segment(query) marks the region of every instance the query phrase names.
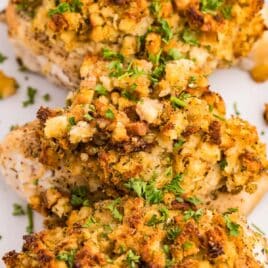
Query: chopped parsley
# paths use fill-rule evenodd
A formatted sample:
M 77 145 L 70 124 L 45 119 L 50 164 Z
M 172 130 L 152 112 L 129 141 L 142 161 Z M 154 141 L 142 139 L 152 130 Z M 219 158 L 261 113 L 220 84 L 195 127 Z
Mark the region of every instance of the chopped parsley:
M 86 221 L 84 225 L 82 225 L 82 227 L 87 228 L 91 226 L 91 225 L 96 223 L 96 221 L 93 217 L 89 217 Z
M 194 197 L 190 197 L 186 199 L 186 201 L 196 206 L 197 205 L 202 203 L 202 202 L 199 198 L 192 196 Z
M 107 91 L 107 90 L 103 85 L 99 84 L 97 84 L 95 88 L 95 91 L 100 95 L 106 96 L 108 92 Z
M 192 218 L 196 221 L 198 221 L 203 214 L 203 210 L 201 209 L 199 209 L 195 211 L 191 209 L 184 212 L 184 220 L 186 221 L 190 219 L 191 218 Z
M 27 210 L 28 226 L 26 228 L 27 233 L 31 234 L 32 232 L 33 234 L 34 225 L 33 216 L 33 212 L 31 207 L 29 206 L 31 205 L 27 205 Z
M 151 80 L 153 83 L 157 83 L 164 74 L 165 72 L 165 64 L 162 63 L 155 67 L 151 75 Z
M 69 124 L 72 126 L 76 125 L 76 122 L 74 117 L 69 117 L 68 120 Z
M 25 211 L 21 205 L 15 203 L 14 205 L 13 203 L 13 210 L 12 215 L 14 216 L 18 216 L 25 215 Z
M 135 91 L 137 87 L 137 83 L 136 85 L 135 83 L 131 85 L 129 89 L 130 90 L 125 90 L 122 92 L 122 96 L 128 99 L 133 101 L 137 101 L 137 99 L 134 94 Z
M 254 229 L 261 234 L 261 235 L 266 236 L 265 232 L 261 230 L 258 226 L 252 223 L 253 224 L 251 224 Z
M 185 192 L 184 191 L 181 186 L 180 183 L 181 185 L 182 179 L 182 174 L 177 174 L 171 181 L 171 182 L 163 188 L 167 191 L 169 191 L 175 194 L 176 195 L 180 195 Z
M 183 58 L 183 56 L 180 52 L 178 48 L 171 48 L 168 52 L 168 56 L 173 60 L 178 60 Z
M 37 89 L 32 87 L 28 87 L 27 90 L 27 95 L 28 99 L 24 101 L 23 101 L 22 105 L 23 103 L 23 107 L 26 107 L 30 105 L 33 105 L 35 101 L 35 98 L 37 93 Z
M 149 8 L 150 8 L 151 13 L 157 17 L 161 16 L 160 15 L 161 7 L 161 3 L 158 1 L 153 1 L 150 6 Z
M 213 116 L 221 121 L 225 121 L 227 120 L 223 117 L 214 113 Z
M 63 261 L 67 264 L 68 268 L 72 268 L 74 267 L 74 263 L 76 252 L 76 250 L 74 249 L 69 250 L 71 251 L 65 251 L 60 253 L 56 256 L 57 260 Z
M 235 114 L 235 115 L 239 116 L 240 114 L 240 113 L 238 109 L 237 104 L 238 103 L 234 102 L 233 106 Z
M 61 2 L 56 8 L 52 9 L 49 10 L 48 15 L 51 16 L 58 14 L 62 14 L 66 12 L 80 12 L 81 10 L 82 5 L 84 5 L 79 1 L 81 0 L 73 0 L 69 2 L 71 3 L 63 2 Z
M 133 252 L 135 251 L 130 250 L 127 252 L 127 256 L 126 259 L 127 263 L 130 268 L 134 268 L 136 267 L 136 263 L 137 265 L 140 261 L 140 256 L 135 254 L 137 253 Z
M 109 109 L 105 112 L 105 116 L 108 120 L 109 119 L 113 120 L 115 117 L 113 111 L 110 109 Z
M 264 134 L 265 136 L 265 131 L 263 129 L 261 132 L 262 137 Z
M 155 183 L 153 181 L 149 182 L 137 179 L 132 179 L 127 183 L 124 185 L 129 189 L 134 191 L 138 196 L 143 198 L 147 201 L 152 204 L 160 203 L 163 199 L 163 192 L 155 187 Z
M 238 236 L 239 234 L 239 229 L 240 225 L 232 221 L 231 220 L 229 214 L 225 214 L 224 217 L 224 221 L 225 219 L 226 226 L 228 230 L 230 235 L 233 236 Z
M 122 199 L 118 198 L 113 201 L 111 203 L 108 207 L 107 205 L 107 210 L 108 208 L 111 212 L 114 218 L 121 222 L 123 218 L 123 216 L 119 211 L 117 208 L 118 205 L 120 204 L 121 200 Z
M 6 59 L 7 61 L 7 57 L 0 52 L 0 63 L 3 63 Z
M 167 21 L 163 19 L 161 19 L 159 20 L 160 26 L 160 31 L 162 38 L 163 42 L 167 43 L 168 41 L 172 39 L 173 35 L 173 33 Z
M 86 186 L 77 186 L 71 190 L 71 203 L 74 207 L 81 206 L 87 206 L 89 205 L 89 201 L 87 197 L 88 195 L 88 190 Z
M 232 17 L 232 6 L 224 6 L 221 8 L 221 12 L 224 18 L 227 19 L 231 19 Z
M 208 13 L 214 15 L 217 10 L 221 7 L 224 1 L 222 0 L 201 0 L 201 11 L 205 13 Z
M 50 94 L 46 93 L 48 94 L 43 95 L 43 100 L 47 102 L 51 100 L 51 98 Z
M 197 38 L 197 33 L 194 31 L 193 31 L 188 28 L 187 28 L 183 31 L 182 36 L 182 40 L 186 43 L 190 45 L 196 46 L 199 45 L 199 42 Z
M 173 241 L 175 240 L 177 236 L 181 233 L 181 229 L 177 226 L 173 227 L 172 227 L 167 230 L 167 236 L 168 240 Z
M 219 166 L 222 171 L 224 171 L 225 167 L 228 166 L 228 163 L 226 159 L 224 158 L 220 161 L 219 162 Z
M 167 221 L 168 217 L 168 209 L 165 207 L 163 207 L 159 209 L 160 217 L 158 217 L 155 213 L 147 223 L 148 226 L 155 226 L 157 224 L 162 223 Z
M 113 62 L 109 63 L 109 68 L 111 71 L 109 75 L 111 77 L 119 77 L 123 75 L 123 65 L 120 61 L 116 60 L 117 61 L 111 61 Z
M 125 60 L 124 59 L 123 55 L 119 53 L 113 51 L 107 48 L 104 48 L 102 52 L 103 56 L 104 59 L 111 60 L 117 59 L 121 61 Z
M 183 249 L 186 250 L 190 249 L 193 245 L 193 243 L 189 241 L 186 241 L 186 242 L 182 244 Z
M 175 142 L 173 147 L 175 151 L 176 149 L 176 151 L 180 149 L 181 149 L 181 148 L 185 142 L 184 140 L 180 139 L 179 140 Z
M 191 96 L 190 94 L 182 92 L 179 96 L 180 97 L 172 96 L 171 95 L 170 101 L 174 108 L 183 108 L 187 106 L 186 100 Z

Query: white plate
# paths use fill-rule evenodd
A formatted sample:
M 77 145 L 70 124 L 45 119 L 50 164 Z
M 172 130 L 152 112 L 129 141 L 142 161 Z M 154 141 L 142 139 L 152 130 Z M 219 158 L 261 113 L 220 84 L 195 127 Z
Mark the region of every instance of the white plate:
M 12 48 L 7 37 L 6 27 L 0 24 L 0 52 L 9 57 L 5 63 L 0 65 L 0 69 L 12 76 L 16 78 L 19 83 L 20 87 L 16 95 L 6 100 L 0 102 L 0 139 L 8 132 L 11 125 L 21 124 L 35 118 L 35 114 L 40 105 L 44 105 L 53 107 L 58 106 L 62 106 L 67 92 L 58 88 L 39 76 L 32 74 L 19 72 Z M 256 125 L 260 133 L 264 130 L 266 134 L 260 137 L 266 143 L 268 136 L 268 128 L 263 121 L 262 114 L 265 102 L 268 102 L 268 83 L 258 84 L 254 83 L 246 73 L 234 68 L 229 70 L 221 70 L 214 73 L 210 79 L 212 89 L 219 92 L 223 96 L 227 106 L 228 115 L 234 114 L 233 104 L 236 102 L 242 117 L 247 120 Z M 25 206 L 25 202 L 19 199 L 5 184 L 0 177 L 0 209 L 1 213 L 0 222 L 0 234 L 2 238 L 0 241 L 0 256 L 12 249 L 20 250 L 22 243 L 22 236 L 26 233 L 25 229 L 27 225 L 27 216 L 22 216 L 16 217 L 12 216 L 12 205 L 16 202 Z M 268 194 L 249 218 L 253 222 L 268 234 Z M 38 89 L 38 93 L 35 104 L 26 108 L 22 108 L 22 103 L 27 97 L 26 92 L 28 85 Z M 42 228 L 40 215 L 35 215 L 35 231 L 39 230 Z M 41 96 L 49 92 L 53 99 L 49 102 L 44 102 Z M 6 0 L 0 0 L 0 11 L 4 6 Z M 4 265 L 0 262 L 0 267 Z

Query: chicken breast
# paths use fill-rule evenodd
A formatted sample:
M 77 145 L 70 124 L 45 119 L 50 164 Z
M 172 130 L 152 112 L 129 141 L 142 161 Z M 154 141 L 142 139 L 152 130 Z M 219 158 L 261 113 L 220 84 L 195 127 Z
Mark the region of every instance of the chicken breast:
M 233 207 L 222 214 L 198 207 L 192 200 L 185 200 L 169 202 L 168 198 L 162 203 L 151 205 L 147 199 L 126 197 L 119 199 L 102 201 L 91 206 L 84 206 L 79 209 L 73 210 L 68 218 L 66 227 L 55 227 L 49 230 L 45 230 L 39 233 L 25 236 L 22 252 L 11 251 L 3 257 L 6 267 L 11 268 L 86 267 L 214 267 L 243 267 L 252 268 L 263 267 L 267 266 L 266 243 L 264 238 L 250 229 Z
M 203 199 L 205 203 L 224 209 L 234 202 L 247 214 L 267 190 L 265 145 L 260 142 L 255 128 L 236 116 L 226 120 L 224 104 L 220 96 L 210 91 L 203 73 L 188 59 L 168 59 L 165 53 L 161 53 L 158 64 L 141 59 L 128 61 L 117 53 L 108 51 L 113 59 L 105 60 L 107 50 L 102 57 L 88 56 L 84 62 L 81 71 L 82 80 L 80 90 L 70 93 L 67 99 L 68 107 L 64 109 L 56 109 L 40 108 L 37 115 L 38 120 L 10 133 L 2 143 L 0 149 L 0 164 L 7 181 L 24 194 L 36 209 L 45 210 L 47 203 L 42 200 L 47 190 L 53 187 L 64 193 L 68 193 L 77 185 L 85 185 L 95 196 L 119 196 L 133 191 L 138 183 L 159 189 L 164 189 L 173 182 L 177 190 L 170 188 L 173 198 L 182 194 L 193 195 Z M 226 201 L 220 199 L 227 196 Z
M 122 1 L 104 0 L 100 1 L 84 0 L 77 1 L 29 0 L 10 0 L 6 13 L 10 37 L 18 56 L 30 70 L 41 73 L 66 88 L 73 89 L 79 86 L 79 68 L 86 53 L 98 55 L 105 47 L 119 52 L 126 57 L 141 57 L 144 53 L 144 41 L 148 44 L 150 54 L 157 54 L 161 48 L 166 51 L 176 48 L 176 55 L 182 54 L 195 61 L 195 63 L 204 69 L 204 73 L 209 73 L 218 66 L 228 66 L 234 63 L 236 59 L 247 54 L 258 37 L 262 34 L 264 26 L 259 12 L 263 4 L 262 0 L 255 1 L 251 0 L 230 2 L 219 1 L 215 5 L 205 1 L 149 1 L 145 0 L 133 1 Z

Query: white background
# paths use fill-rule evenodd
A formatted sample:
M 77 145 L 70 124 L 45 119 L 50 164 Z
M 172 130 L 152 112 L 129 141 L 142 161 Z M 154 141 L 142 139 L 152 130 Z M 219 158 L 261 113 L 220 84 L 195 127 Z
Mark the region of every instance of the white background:
M 35 114 L 40 105 L 44 105 L 53 107 L 58 106 L 63 106 L 66 94 L 65 90 L 56 87 L 37 75 L 19 72 L 12 49 L 7 37 L 6 27 L 0 24 L 0 52 L 9 57 L 8 60 L 0 65 L 0 70 L 3 70 L 7 74 L 16 78 L 20 86 L 17 94 L 6 100 L 0 100 L 0 138 L 2 139 L 9 130 L 11 125 L 22 124 L 35 118 Z M 265 135 L 261 136 L 262 140 L 267 143 L 268 133 L 268 128 L 263 121 L 262 114 L 265 102 L 268 102 L 268 82 L 261 84 L 257 84 L 252 81 L 247 73 L 234 68 L 229 70 L 221 70 L 214 73 L 210 79 L 212 89 L 218 92 L 223 96 L 227 106 L 228 115 L 234 114 L 233 104 L 236 102 L 242 117 L 258 127 L 259 133 L 265 130 Z M 25 229 L 27 225 L 27 216 L 12 217 L 13 203 L 18 203 L 26 206 L 25 202 L 17 197 L 5 184 L 0 177 L 0 234 L 2 238 L 0 241 L 0 258 L 7 251 L 15 249 L 20 250 L 22 243 L 22 237 L 25 233 Z M 268 234 L 268 194 L 249 218 L 253 222 Z M 29 85 L 38 89 L 35 105 L 23 109 L 22 102 L 27 99 L 26 90 Z M 42 227 L 40 215 L 35 215 L 35 232 Z M 52 98 L 50 102 L 44 102 L 41 96 L 48 92 Z M 0 0 L 0 11 L 4 6 L 7 0 Z M 0 268 L 3 264 L 0 260 Z M 27 81 L 26 77 L 30 78 Z

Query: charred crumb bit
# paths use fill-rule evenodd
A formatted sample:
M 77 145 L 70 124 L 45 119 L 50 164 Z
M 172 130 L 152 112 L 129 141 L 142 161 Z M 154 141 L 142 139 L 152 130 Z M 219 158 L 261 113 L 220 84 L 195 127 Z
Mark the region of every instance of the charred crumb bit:
M 220 145 L 221 143 L 221 126 L 220 122 L 215 120 L 214 122 L 213 120 L 209 126 L 209 132 L 210 142 L 214 144 Z
M 40 121 L 40 122 L 44 124 L 47 120 L 50 117 L 54 115 L 53 111 L 52 111 L 47 107 L 45 107 L 41 106 L 37 112 L 37 117 Z
M 264 108 L 263 117 L 267 125 L 268 125 L 268 104 L 265 104 Z
M 60 31 L 68 29 L 69 25 L 68 22 L 62 14 L 56 14 L 52 16 L 52 20 L 50 21 L 49 26 L 52 30 L 56 32 L 60 32 Z

